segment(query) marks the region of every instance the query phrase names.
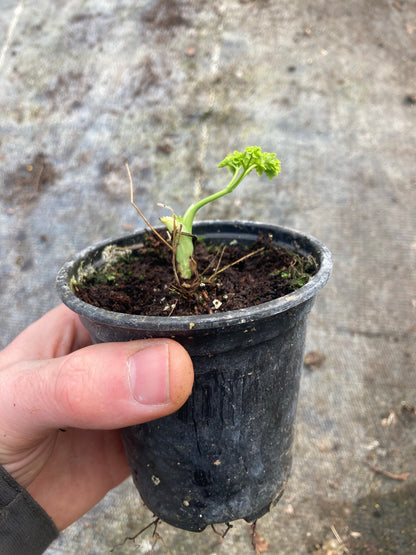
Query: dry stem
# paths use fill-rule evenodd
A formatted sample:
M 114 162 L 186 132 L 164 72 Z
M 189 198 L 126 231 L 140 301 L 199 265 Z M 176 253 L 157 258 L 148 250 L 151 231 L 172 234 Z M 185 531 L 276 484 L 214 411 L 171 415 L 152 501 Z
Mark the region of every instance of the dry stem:
M 409 472 L 404 473 L 400 474 L 397 474 L 389 472 L 367 462 L 366 464 L 370 467 L 369 468 L 375 472 L 385 476 L 391 479 L 401 481 L 406 481 L 410 474 Z
M 221 539 L 225 539 L 226 536 L 230 529 L 233 528 L 233 525 L 227 522 L 226 524 L 225 522 L 226 527 L 227 527 L 224 532 L 221 532 L 217 531 L 214 525 L 215 524 L 211 524 L 211 527 L 213 531 L 216 535 L 220 536 Z
M 169 249 L 173 250 L 173 248 L 157 231 L 150 223 L 141 211 L 134 202 L 133 191 L 133 184 L 131 175 L 128 163 L 126 161 L 126 168 L 127 170 L 130 183 L 131 199 L 130 201 L 132 205 L 144 221 L 156 235 Z
M 209 281 L 216 278 L 218 274 L 219 274 L 233 266 L 257 254 L 265 250 L 265 247 L 261 247 L 261 248 L 256 250 L 227 265 L 220 269 L 215 272 L 208 278 L 208 282 Z
M 160 537 L 158 533 L 157 535 L 157 528 L 160 521 L 160 517 L 156 517 L 155 519 L 143 528 L 137 533 L 133 536 L 129 537 L 126 537 L 122 543 L 115 546 L 109 551 L 112 553 L 116 547 L 121 547 L 128 541 L 132 541 L 134 542 L 137 538 L 138 537 L 151 527 L 154 526 L 154 530 L 152 535 L 153 539 L 155 536 L 158 540 Z

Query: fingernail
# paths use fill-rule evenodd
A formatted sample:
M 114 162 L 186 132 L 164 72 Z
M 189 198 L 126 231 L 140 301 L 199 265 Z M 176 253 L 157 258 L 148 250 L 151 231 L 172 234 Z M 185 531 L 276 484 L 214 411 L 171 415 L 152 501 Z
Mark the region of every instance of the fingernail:
M 131 356 L 129 360 L 129 381 L 132 394 L 135 400 L 144 405 L 158 405 L 167 403 L 170 399 L 169 394 L 169 356 L 168 345 L 162 343 L 144 349 Z

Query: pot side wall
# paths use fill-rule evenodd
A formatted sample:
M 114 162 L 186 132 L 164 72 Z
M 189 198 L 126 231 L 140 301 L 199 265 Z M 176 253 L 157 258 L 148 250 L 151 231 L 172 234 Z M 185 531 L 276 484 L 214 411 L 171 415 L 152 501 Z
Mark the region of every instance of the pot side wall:
M 178 412 L 162 419 L 123 430 L 122 434 L 136 486 L 149 509 L 172 525 L 192 531 L 202 531 L 208 524 L 224 522 L 244 518 L 250 522 L 264 515 L 269 509 L 276 497 L 280 497 L 289 476 L 291 464 L 291 450 L 308 311 L 311 303 L 299 307 L 294 326 L 288 328 L 286 315 L 279 315 L 267 324 L 274 330 L 274 338 L 250 344 L 242 330 L 238 347 L 205 356 L 193 356 L 195 379 L 192 395 Z
M 282 494 L 290 472 L 294 424 L 308 315 L 317 293 L 328 280 L 332 267 L 330 252 L 319 241 L 305 234 L 277 226 L 252 222 L 202 222 L 195 225 L 194 232 L 210 241 L 247 243 L 255 241 L 259 232 L 271 235 L 276 243 L 305 256 L 313 254 L 319 269 L 306 285 L 289 295 L 254 307 L 220 314 L 179 317 L 145 317 L 114 313 L 85 304 L 72 293 L 70 282 L 83 266 L 100 264 L 102 249 L 111 244 L 126 246 L 143 240 L 143 233 L 135 233 L 121 238 L 108 240 L 84 250 L 67 263 L 58 274 L 57 285 L 63 302 L 80 315 L 94 342 L 123 341 L 155 337 L 169 337 L 175 339 L 187 349 L 193 361 L 195 376 L 193 392 L 184 406 L 174 414 L 158 420 L 121 430 L 134 481 L 146 505 L 160 518 L 177 527 L 192 531 L 202 531 L 207 525 L 243 518 L 251 522 L 266 513 Z

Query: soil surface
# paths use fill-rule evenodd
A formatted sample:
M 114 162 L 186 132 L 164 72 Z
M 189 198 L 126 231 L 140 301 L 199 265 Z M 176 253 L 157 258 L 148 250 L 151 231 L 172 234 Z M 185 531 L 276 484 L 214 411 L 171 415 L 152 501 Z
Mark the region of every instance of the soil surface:
M 157 240 L 149 236 L 146 245 L 137 245 L 125 252 L 116 263 L 108 263 L 93 274 L 83 277 L 74 288 L 76 295 L 87 303 L 116 312 L 157 316 L 208 314 L 239 309 L 260 304 L 283 296 L 304 285 L 315 271 L 316 266 L 313 259 L 306 259 L 290 251 L 272 244 L 267 238 L 261 237 L 249 247 L 237 245 L 228 246 L 208 245 L 198 241 L 194 250 L 199 274 L 192 279 L 179 283 L 174 273 L 171 252 Z

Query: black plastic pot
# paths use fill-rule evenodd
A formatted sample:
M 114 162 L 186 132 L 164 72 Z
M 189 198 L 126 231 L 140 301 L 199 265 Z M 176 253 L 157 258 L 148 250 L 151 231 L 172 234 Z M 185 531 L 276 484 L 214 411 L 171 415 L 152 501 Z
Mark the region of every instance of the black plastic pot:
M 325 246 L 310 236 L 279 226 L 249 222 L 212 222 L 195 223 L 194 232 L 208 241 L 218 243 L 237 241 L 241 243 L 252 243 L 260 232 L 272 235 L 275 242 L 303 255 L 313 254 L 319 268 L 316 274 L 306 285 L 289 295 L 254 307 L 220 314 L 180 317 L 144 317 L 110 312 L 84 303 L 73 294 L 70 287 L 71 278 L 76 278 L 81 265 L 100 265 L 103 248 L 110 244 L 127 245 L 136 243 L 142 239 L 142 233 L 112 239 L 86 249 L 77 255 L 60 270 L 57 280 L 58 289 L 64 303 L 78 314 L 95 342 L 119 341 L 155 337 L 171 337 L 186 347 L 194 363 L 195 381 L 192 395 L 181 409 L 174 414 L 152 422 L 123 429 L 122 435 L 135 484 L 148 508 L 166 522 L 189 531 L 201 531 L 209 524 L 225 522 L 243 518 L 250 522 L 264 515 L 283 493 L 291 469 L 291 450 L 307 318 L 317 293 L 327 282 L 332 268 L 331 255 Z

